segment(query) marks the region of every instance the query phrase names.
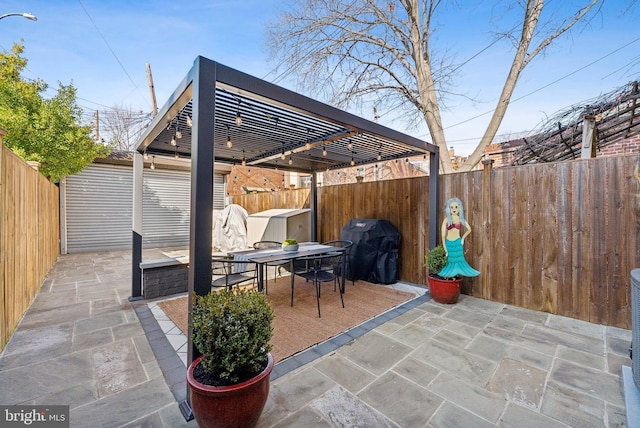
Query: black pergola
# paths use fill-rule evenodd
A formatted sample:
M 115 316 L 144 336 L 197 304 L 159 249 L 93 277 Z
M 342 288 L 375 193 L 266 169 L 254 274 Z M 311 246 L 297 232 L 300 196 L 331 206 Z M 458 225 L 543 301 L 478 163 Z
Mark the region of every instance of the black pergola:
M 205 295 L 210 292 L 211 274 L 211 244 L 214 162 L 237 164 L 312 174 L 311 199 L 312 239 L 317 239 L 317 172 L 398 159 L 430 155 L 430 212 L 438 213 L 437 200 L 439 152 L 437 146 L 364 119 L 202 57 L 197 57 L 191 69 L 139 140 L 134 161 L 133 269 L 132 299 L 141 296 L 141 277 L 139 265 L 142 259 L 142 187 L 143 155 L 191 158 L 191 206 L 189 260 L 189 294 Z M 429 225 L 430 247 L 436 246 L 437 226 L 435 221 Z M 188 360 L 192 362 L 196 355 L 190 339 Z

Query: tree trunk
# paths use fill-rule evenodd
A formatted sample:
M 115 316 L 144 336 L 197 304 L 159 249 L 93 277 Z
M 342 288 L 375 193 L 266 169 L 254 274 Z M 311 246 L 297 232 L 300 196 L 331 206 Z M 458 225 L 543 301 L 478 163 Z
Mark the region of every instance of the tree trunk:
M 538 22 L 539 17 L 543 7 L 544 0 L 529 0 L 526 12 L 520 41 L 514 59 L 498 102 L 490 121 L 480 142 L 474 151 L 467 159 L 461 167 L 459 171 L 470 171 L 481 159 L 487 146 L 493 141 L 505 114 L 520 74 L 526 64 L 525 60 L 533 34 Z

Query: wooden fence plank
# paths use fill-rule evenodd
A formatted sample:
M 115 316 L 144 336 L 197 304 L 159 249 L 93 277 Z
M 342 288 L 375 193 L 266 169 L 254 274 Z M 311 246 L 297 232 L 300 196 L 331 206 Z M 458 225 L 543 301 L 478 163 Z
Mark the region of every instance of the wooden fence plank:
M 506 252 L 503 250 L 508 247 L 508 241 L 509 237 L 508 232 L 507 225 L 504 220 L 506 217 L 505 213 L 508 211 L 508 206 L 504 199 L 507 195 L 508 188 L 505 183 L 507 169 L 491 170 L 492 177 L 491 182 L 489 206 L 492 228 L 492 236 L 490 236 L 490 253 L 485 256 L 489 259 L 487 265 L 492 271 L 489 282 L 486 287 L 489 291 L 487 295 L 487 299 L 503 302 L 508 302 L 510 294 L 507 289 L 512 287 L 507 280 L 505 265 L 506 263 Z M 503 266 L 500 269 L 496 266 Z
M 540 186 L 543 191 L 539 200 L 541 205 L 539 209 L 541 215 L 538 220 L 537 228 L 529 237 L 533 240 L 539 240 L 542 248 L 541 285 L 541 310 L 551 313 L 557 313 L 558 275 L 558 268 L 559 238 L 557 233 L 558 229 L 558 202 L 557 165 L 543 165 Z

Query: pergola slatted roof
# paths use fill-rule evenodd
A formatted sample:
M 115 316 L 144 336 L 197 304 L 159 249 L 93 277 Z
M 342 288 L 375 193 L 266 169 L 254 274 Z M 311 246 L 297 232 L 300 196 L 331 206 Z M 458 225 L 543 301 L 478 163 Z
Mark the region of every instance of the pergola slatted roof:
M 247 165 L 307 173 L 350 167 L 352 159 L 355 166 L 396 159 L 423 156 L 437 152 L 437 147 L 423 141 L 366 120 L 216 63 L 215 110 L 214 141 L 215 162 L 241 164 L 243 157 Z M 193 101 L 191 80 L 188 76 L 172 97 L 175 101 L 166 105 L 156 117 L 137 147 L 140 152 L 146 151 L 149 155 L 174 156 L 177 152 L 180 157 L 191 158 L 192 129 L 187 122 L 192 116 Z M 170 143 L 179 129 L 181 135 L 175 146 Z M 243 118 L 240 126 L 235 123 L 237 113 Z M 232 141 L 232 148 L 227 147 L 228 138 Z

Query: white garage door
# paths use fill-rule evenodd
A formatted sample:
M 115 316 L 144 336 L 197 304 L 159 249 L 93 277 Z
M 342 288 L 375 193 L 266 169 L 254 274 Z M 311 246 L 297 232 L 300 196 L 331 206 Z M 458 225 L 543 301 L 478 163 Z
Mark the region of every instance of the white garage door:
M 91 164 L 80 173 L 66 178 L 62 186 L 61 197 L 63 219 L 62 252 L 72 253 L 124 249 L 130 249 L 132 237 L 132 167 L 126 166 Z M 143 226 L 143 247 L 148 248 L 166 246 L 188 245 L 190 201 L 190 171 L 154 170 L 145 169 L 144 175 Z M 224 209 L 224 176 L 217 173 L 214 177 L 214 209 Z

